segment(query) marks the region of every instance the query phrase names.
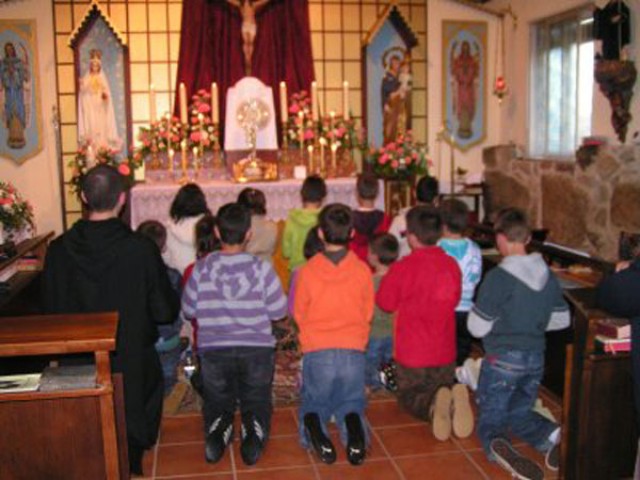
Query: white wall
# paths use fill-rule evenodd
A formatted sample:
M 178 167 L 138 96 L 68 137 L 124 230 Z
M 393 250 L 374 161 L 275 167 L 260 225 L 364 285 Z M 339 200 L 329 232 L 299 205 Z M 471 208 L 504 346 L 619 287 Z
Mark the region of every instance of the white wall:
M 518 17 L 517 28 L 513 30 L 511 21 L 507 21 L 507 80 L 511 87 L 511 94 L 507 97 L 501 121 L 500 143 L 513 142 L 526 148 L 528 141 L 528 121 L 530 46 L 530 25 L 537 21 L 590 3 L 583 0 L 543 0 L 529 1 L 525 0 L 503 1 L 494 0 L 488 4 L 497 9 L 509 2 Z M 602 135 L 608 137 L 613 145 L 619 143 L 611 125 L 610 117 L 611 109 L 608 102 L 599 90 L 597 84 L 594 84 L 592 130 L 593 135 Z M 637 81 L 630 111 L 634 117 L 628 128 L 627 144 L 631 142 L 634 131 L 640 130 L 640 89 Z M 632 12 L 632 45 L 637 45 L 640 40 L 638 33 L 640 18 L 640 0 L 625 0 Z M 632 48 L 636 68 L 640 68 L 637 62 L 640 60 L 640 47 Z
M 45 233 L 51 230 L 61 234 L 62 228 L 62 213 L 59 180 L 58 163 L 56 155 L 55 132 L 52 123 L 52 108 L 56 103 L 56 77 L 54 43 L 52 2 L 43 0 L 19 0 L 5 4 L 0 2 L 0 19 L 35 19 L 37 24 L 37 32 L 40 90 L 40 106 L 42 118 L 43 139 L 41 152 L 20 165 L 12 160 L 0 157 L 0 179 L 13 182 L 22 195 L 33 204 L 38 232 Z
M 487 109 L 486 122 L 486 139 L 464 152 L 455 149 L 455 165 L 466 169 L 471 173 L 482 173 L 482 148 L 500 143 L 501 121 L 501 111 L 504 107 L 499 105 L 497 98 L 491 93 L 495 76 L 495 54 L 498 19 L 494 16 L 463 5 L 454 3 L 449 0 L 428 0 L 428 124 L 430 153 L 434 163 L 432 171 L 440 180 L 442 189 L 447 192 L 450 181 L 450 148 L 448 144 L 436 142 L 436 135 L 443 123 L 442 46 L 442 20 L 475 21 L 486 21 L 488 25 L 487 47 L 486 104 Z

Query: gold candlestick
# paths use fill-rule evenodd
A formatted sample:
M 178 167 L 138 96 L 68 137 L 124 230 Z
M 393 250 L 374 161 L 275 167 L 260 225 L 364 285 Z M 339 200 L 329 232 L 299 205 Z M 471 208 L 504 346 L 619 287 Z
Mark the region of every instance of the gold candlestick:
M 309 145 L 307 148 L 308 154 L 308 162 L 310 174 L 314 172 L 314 166 L 313 155 L 314 149 L 313 145 Z
M 188 183 L 189 180 L 187 174 L 187 144 L 186 140 L 182 140 L 181 145 L 181 164 L 182 176 L 179 183 L 183 184 Z
M 283 116 L 282 127 L 282 154 L 281 159 L 284 164 L 289 164 L 289 158 L 288 151 L 289 147 L 287 127 L 287 123 Z
M 192 150 L 193 156 L 193 165 L 194 177 L 196 178 L 198 177 L 199 167 L 198 151 L 198 147 L 194 146 Z
M 331 157 L 332 171 L 333 169 L 335 175 L 337 176 L 337 162 L 336 153 L 338 148 L 338 144 L 336 142 L 332 142 L 330 147 L 331 151 Z

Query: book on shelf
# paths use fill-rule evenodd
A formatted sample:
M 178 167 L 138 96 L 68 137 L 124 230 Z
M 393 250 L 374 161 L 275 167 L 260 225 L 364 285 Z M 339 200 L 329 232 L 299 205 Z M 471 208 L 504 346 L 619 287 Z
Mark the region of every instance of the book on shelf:
M 9 393 L 14 393 L 34 391 L 38 389 L 40 381 L 41 375 L 40 373 L 36 373 L 32 374 L 9 375 L 0 376 L 0 394 Z
M 613 354 L 627 352 L 631 351 L 631 338 L 624 338 L 620 339 L 612 338 L 601 335 L 595 335 L 595 348 L 596 352 L 601 353 L 609 353 Z
M 631 335 L 630 324 L 629 320 L 621 318 L 606 318 L 597 320 L 596 329 L 596 334 L 616 339 L 623 339 L 630 338 Z
M 95 388 L 96 384 L 95 382 L 96 372 L 95 365 L 67 365 L 54 367 L 50 366 L 45 369 L 42 375 L 40 390 L 44 392 L 48 391 L 69 390 Z

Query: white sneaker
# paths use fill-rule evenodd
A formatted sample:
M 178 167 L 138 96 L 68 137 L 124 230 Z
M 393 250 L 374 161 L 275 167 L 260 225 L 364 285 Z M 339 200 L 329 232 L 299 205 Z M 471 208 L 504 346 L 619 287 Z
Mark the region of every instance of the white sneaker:
M 461 367 L 457 367 L 455 372 L 458 383 L 466 385 L 473 391 L 477 391 L 478 380 L 480 372 L 480 368 L 482 359 L 475 360 L 471 358 L 467 358 Z

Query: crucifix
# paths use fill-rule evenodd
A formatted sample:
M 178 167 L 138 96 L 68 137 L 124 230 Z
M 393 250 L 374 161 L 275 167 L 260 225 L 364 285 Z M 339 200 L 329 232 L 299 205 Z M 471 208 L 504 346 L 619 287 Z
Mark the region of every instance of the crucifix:
M 247 75 L 251 75 L 251 64 L 254 48 L 254 43 L 257 32 L 256 13 L 270 1 L 268 0 L 226 0 L 229 4 L 239 9 L 242 19 L 241 33 L 243 44 L 243 50 L 245 65 L 245 70 Z

